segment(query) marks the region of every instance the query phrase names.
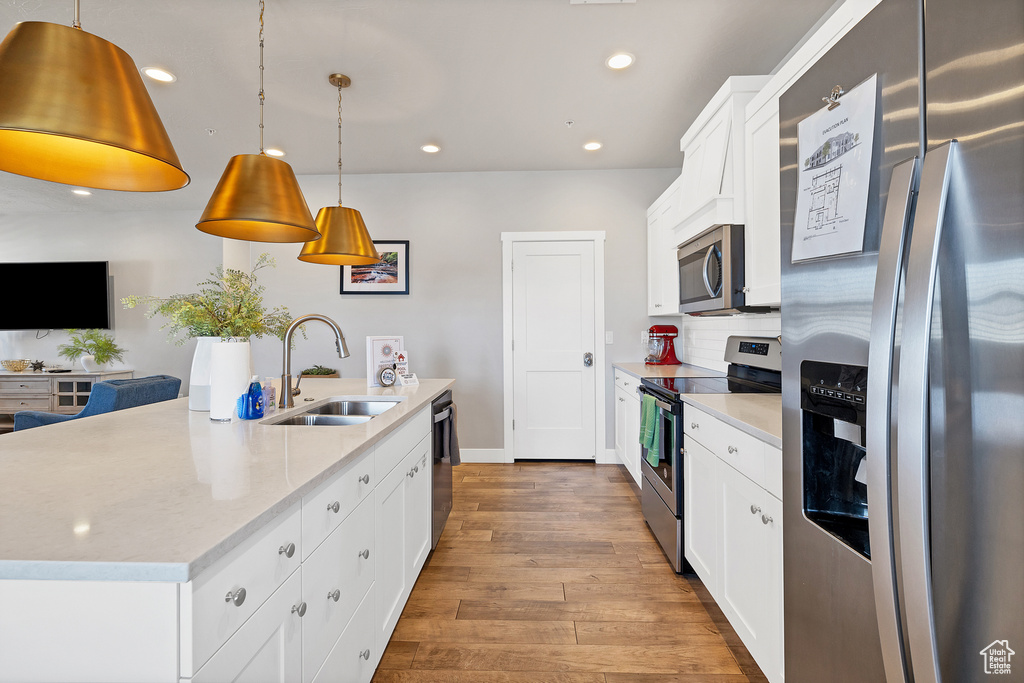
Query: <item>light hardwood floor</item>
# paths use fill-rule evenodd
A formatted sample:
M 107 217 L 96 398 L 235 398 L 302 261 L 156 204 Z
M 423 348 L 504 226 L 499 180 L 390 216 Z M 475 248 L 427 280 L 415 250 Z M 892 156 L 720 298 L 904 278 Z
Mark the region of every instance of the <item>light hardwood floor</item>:
M 540 462 L 509 465 L 467 464 L 454 468 L 454 507 L 442 537 L 415 586 L 373 680 L 377 683 L 730 683 L 768 683 L 696 576 L 676 576 L 644 522 L 631 477 L 622 466 Z

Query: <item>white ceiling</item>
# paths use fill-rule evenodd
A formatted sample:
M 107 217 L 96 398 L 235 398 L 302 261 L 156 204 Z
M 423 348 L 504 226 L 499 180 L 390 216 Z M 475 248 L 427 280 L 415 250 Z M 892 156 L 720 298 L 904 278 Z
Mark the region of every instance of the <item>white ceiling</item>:
M 831 7 L 834 0 L 638 0 L 634 3 L 570 4 L 569 0 L 265 0 L 265 146 L 283 148 L 296 174 L 332 174 L 337 172 L 337 90 L 326 81 L 332 71 L 350 75 L 353 85 L 344 91 L 343 158 L 345 173 L 397 173 L 662 168 L 680 165 L 679 138 L 728 75 L 770 73 Z M 175 84 L 146 83 L 191 182 L 189 188 L 169 193 L 96 192 L 86 199 L 72 195 L 68 187 L 0 172 L 0 213 L 91 210 L 202 209 L 231 155 L 259 152 L 259 2 L 255 0 L 83 0 L 81 10 L 82 28 L 126 49 L 139 67 L 155 65 L 170 69 L 179 78 Z M 72 0 L 0 0 L 0 32 L 25 19 L 72 24 Z M 636 54 L 637 63 L 622 73 L 604 67 L 605 58 L 620 49 Z M 429 141 L 441 145 L 442 152 L 428 156 L 418 148 Z M 599 152 L 585 152 L 581 145 L 592 139 L 605 144 Z

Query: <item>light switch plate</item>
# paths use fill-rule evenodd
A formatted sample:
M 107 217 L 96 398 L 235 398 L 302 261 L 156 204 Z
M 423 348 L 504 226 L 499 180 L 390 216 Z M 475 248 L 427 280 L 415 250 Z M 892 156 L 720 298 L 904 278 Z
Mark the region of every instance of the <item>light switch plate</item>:
M 606 331 L 605 340 L 606 345 L 610 345 L 614 343 L 613 340 L 613 332 L 611 331 Z

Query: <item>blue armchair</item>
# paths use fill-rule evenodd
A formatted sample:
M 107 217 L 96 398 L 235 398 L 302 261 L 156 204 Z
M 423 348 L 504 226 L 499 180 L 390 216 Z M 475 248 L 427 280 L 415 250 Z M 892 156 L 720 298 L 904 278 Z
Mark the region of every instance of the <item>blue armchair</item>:
M 14 414 L 14 431 L 57 423 L 177 398 L 180 387 L 181 380 L 172 376 L 156 375 L 135 379 L 124 379 L 99 382 L 93 385 L 87 404 L 77 415 L 66 415 L 34 411 L 21 411 Z

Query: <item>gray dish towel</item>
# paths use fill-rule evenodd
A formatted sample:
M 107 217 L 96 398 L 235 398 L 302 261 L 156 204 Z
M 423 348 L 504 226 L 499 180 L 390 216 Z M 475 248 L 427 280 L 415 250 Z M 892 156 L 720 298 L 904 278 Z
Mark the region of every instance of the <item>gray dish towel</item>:
M 451 414 L 451 420 L 446 423 L 446 428 L 443 434 L 445 452 L 449 454 L 452 466 L 456 466 L 461 464 L 461 458 L 457 433 L 457 410 L 456 406 L 453 402 L 450 406 Z

